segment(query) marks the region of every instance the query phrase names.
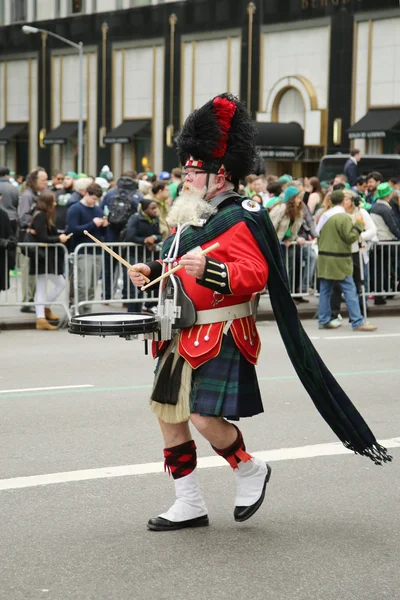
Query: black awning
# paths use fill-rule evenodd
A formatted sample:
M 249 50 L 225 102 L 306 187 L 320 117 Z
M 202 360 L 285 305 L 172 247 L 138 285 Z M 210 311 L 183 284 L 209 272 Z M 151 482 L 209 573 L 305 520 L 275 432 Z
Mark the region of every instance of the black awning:
M 299 152 L 303 148 L 304 142 L 304 131 L 300 125 L 294 122 L 288 123 L 256 122 L 255 124 L 258 131 L 256 138 L 256 144 L 260 149 L 260 155 L 264 158 L 296 158 Z
M 109 144 L 125 144 L 131 142 L 132 138 L 140 133 L 150 133 L 151 129 L 150 126 L 152 121 L 148 120 L 130 120 L 124 121 L 117 127 L 108 133 L 104 138 L 104 143 Z
M 21 134 L 27 132 L 27 123 L 12 123 L 6 124 L 4 128 L 0 132 L 0 145 L 7 145 L 12 139 Z
M 78 122 L 63 122 L 56 128 L 48 133 L 45 137 L 43 141 L 44 145 L 62 145 L 66 143 L 72 137 L 76 136 L 78 128 Z
M 350 139 L 384 139 L 389 131 L 400 133 L 400 108 L 391 108 L 389 109 L 370 109 L 365 116 L 356 123 L 347 131 Z

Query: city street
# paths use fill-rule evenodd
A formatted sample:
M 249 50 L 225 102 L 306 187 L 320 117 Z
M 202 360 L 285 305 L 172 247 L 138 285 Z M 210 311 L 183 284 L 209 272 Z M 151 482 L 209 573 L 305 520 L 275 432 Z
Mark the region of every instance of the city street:
M 318 413 L 298 381 L 273 322 L 259 323 L 263 346 L 258 370 L 266 413 L 240 423 L 248 449 L 269 461 L 273 469 L 264 504 L 254 517 L 243 525 L 233 521 L 234 481 L 229 467 L 215 456 L 210 446 L 195 433 L 200 460 L 199 475 L 210 518 L 210 527 L 169 533 L 148 532 L 145 522 L 169 507 L 173 500 L 173 481 L 164 472 L 162 457 L 163 446 L 157 422 L 147 406 L 154 366 L 151 357 L 144 356 L 142 342 L 72 336 L 67 332 L 7 331 L 0 333 L 0 400 L 2 417 L 0 423 L 0 600 L 13 600 L 342 600 L 396 600 L 400 587 L 399 550 L 400 404 L 399 399 L 400 371 L 399 358 L 400 318 L 379 318 L 376 334 L 355 334 L 345 322 L 339 331 L 319 331 L 316 321 L 305 321 L 305 327 L 321 354 L 379 439 L 389 447 L 395 461 L 382 467 L 345 451 Z

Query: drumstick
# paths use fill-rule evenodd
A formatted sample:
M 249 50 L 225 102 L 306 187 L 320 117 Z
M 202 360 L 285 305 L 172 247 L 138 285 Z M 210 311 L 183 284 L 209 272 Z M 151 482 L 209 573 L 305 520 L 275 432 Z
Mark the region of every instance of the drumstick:
M 133 265 L 131 265 L 124 259 L 115 252 L 105 244 L 92 235 L 86 230 L 85 229 L 83 233 L 89 237 L 117 260 L 129 269 L 131 269 Z M 148 284 L 150 281 L 150 279 L 141 273 L 142 276 L 146 281 Z
M 184 267 L 183 265 L 178 265 L 171 270 L 165 273 L 159 277 L 141 288 L 142 291 L 146 290 L 146 289 L 173 274 Z M 203 256 L 207 255 L 209 253 L 219 247 L 221 245 L 218 243 L 213 244 L 213 245 L 206 249 L 201 251 L 198 255 Z

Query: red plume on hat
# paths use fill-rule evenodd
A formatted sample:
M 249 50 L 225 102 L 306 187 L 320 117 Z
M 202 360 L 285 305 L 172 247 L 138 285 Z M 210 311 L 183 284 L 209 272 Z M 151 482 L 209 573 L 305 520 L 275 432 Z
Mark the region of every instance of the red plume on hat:
M 201 168 L 211 173 L 219 173 L 222 166 L 230 174 L 233 181 L 237 182 L 250 173 L 253 168 L 256 155 L 255 148 L 255 126 L 244 104 L 239 101 L 235 96 L 226 93 L 215 97 L 200 108 L 192 112 L 185 121 L 177 141 L 179 156 L 182 164 L 186 165 L 190 160 L 200 164 Z
M 221 133 L 221 137 L 219 141 L 219 146 L 213 150 L 212 155 L 216 158 L 224 158 L 227 148 L 227 144 L 231 127 L 232 119 L 236 111 L 236 104 L 224 97 L 217 96 L 213 101 L 213 105 Z

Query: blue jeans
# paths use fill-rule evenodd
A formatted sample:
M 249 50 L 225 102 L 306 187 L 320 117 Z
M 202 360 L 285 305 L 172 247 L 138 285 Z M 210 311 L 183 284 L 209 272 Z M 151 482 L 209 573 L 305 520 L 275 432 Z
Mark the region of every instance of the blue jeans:
M 344 280 L 339 282 L 344 295 L 350 318 L 353 329 L 356 329 L 362 325 L 364 321 L 360 309 L 357 289 L 353 279 L 351 276 L 347 276 Z M 320 279 L 319 319 L 319 325 L 328 325 L 331 320 L 331 301 L 332 289 L 335 282 L 334 280 Z

